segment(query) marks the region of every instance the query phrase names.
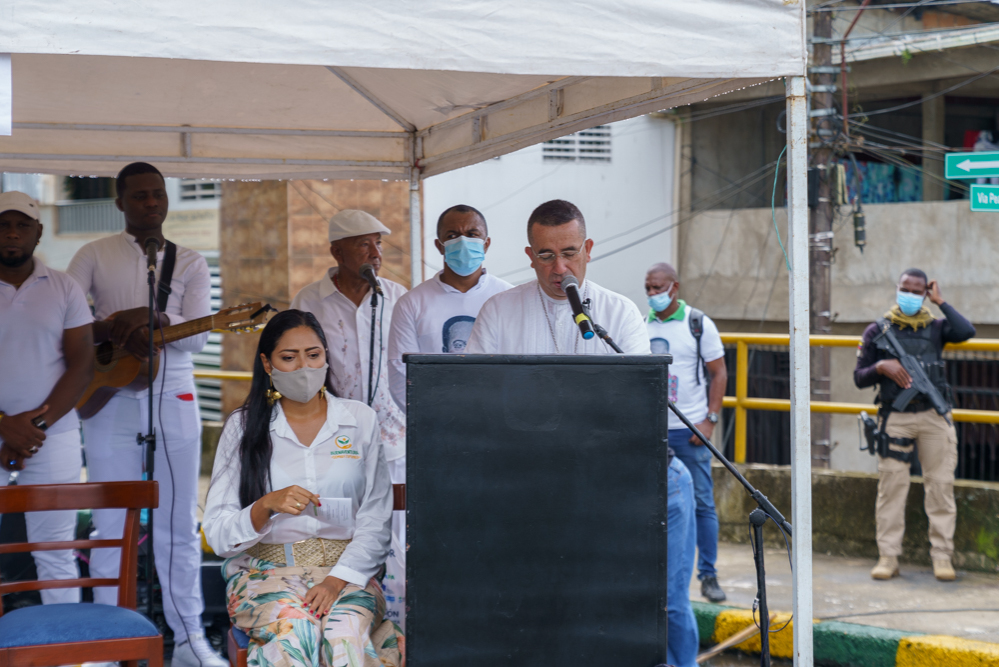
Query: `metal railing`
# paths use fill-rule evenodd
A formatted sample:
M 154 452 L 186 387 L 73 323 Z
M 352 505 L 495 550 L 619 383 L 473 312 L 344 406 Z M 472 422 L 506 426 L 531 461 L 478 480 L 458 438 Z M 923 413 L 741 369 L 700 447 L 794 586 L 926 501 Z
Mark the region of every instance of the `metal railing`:
M 790 411 L 790 400 L 748 397 L 749 345 L 789 347 L 789 334 L 751 334 L 725 333 L 720 336 L 724 344 L 736 344 L 736 396 L 724 396 L 723 406 L 735 410 L 734 439 L 734 460 L 743 464 L 746 460 L 747 410 Z M 870 404 L 814 401 L 810 403 L 811 412 L 838 414 L 858 414 L 863 411 L 873 414 L 877 411 L 877 406 Z M 999 424 L 999 411 L 953 409 L 953 419 L 958 422 Z M 811 335 L 809 344 L 814 347 L 857 347 L 861 341 L 861 336 Z M 949 344 L 944 348 L 949 351 L 999 351 L 999 339 L 974 339 L 960 344 Z
M 735 396 L 724 396 L 723 407 L 735 409 L 734 438 L 734 462 L 746 463 L 747 411 L 754 410 L 790 412 L 790 399 L 755 398 L 748 395 L 749 346 L 789 347 L 789 334 L 754 334 L 722 333 L 721 338 L 723 343 L 736 345 L 736 361 Z M 817 413 L 848 414 L 856 415 L 863 411 L 873 414 L 877 412 L 877 405 L 871 404 L 814 401 L 810 403 L 810 410 Z M 961 409 L 955 408 L 952 413 L 955 421 L 968 423 L 999 424 L 999 411 Z M 861 336 L 821 335 L 811 335 L 809 344 L 814 347 L 857 347 L 861 341 Z M 947 344 L 944 350 L 966 352 L 999 351 L 999 339 L 975 339 L 961 344 Z M 221 380 L 251 380 L 253 373 L 241 371 L 220 371 L 194 370 L 195 378 L 213 378 Z

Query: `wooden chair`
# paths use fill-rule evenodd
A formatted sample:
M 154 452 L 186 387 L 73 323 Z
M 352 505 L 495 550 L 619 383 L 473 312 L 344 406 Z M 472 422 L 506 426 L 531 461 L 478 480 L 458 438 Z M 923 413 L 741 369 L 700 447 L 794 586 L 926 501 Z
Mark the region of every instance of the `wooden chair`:
M 78 540 L 56 542 L 0 544 L 0 554 L 90 548 L 121 548 L 120 572 L 117 579 L 79 578 L 75 579 L 0 583 L 0 595 L 22 591 L 101 586 L 118 586 L 118 606 L 84 603 L 41 605 L 18 609 L 4 614 L 0 599 L 0 667 L 37 667 L 96 662 L 123 661 L 125 667 L 137 667 L 139 660 L 147 660 L 149 667 L 163 667 L 163 640 L 155 625 L 136 611 L 137 565 L 140 509 L 158 507 L 158 486 L 156 482 L 135 481 L 87 484 L 31 485 L 0 488 L 0 513 L 88 509 L 127 509 L 122 539 Z
M 247 667 L 247 657 L 249 638 L 245 632 L 235 626 L 231 626 L 228 635 L 227 650 L 230 667 Z M 394 510 L 401 511 L 406 510 L 406 489 L 405 484 L 393 484 L 393 490 Z

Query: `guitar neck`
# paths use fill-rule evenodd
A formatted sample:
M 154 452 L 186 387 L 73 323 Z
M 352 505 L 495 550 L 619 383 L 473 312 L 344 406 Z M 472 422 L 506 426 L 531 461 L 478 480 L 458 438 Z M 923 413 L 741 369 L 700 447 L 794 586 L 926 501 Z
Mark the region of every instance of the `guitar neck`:
M 166 327 L 162 331 L 162 338 L 158 332 L 155 337 L 155 341 L 158 345 L 163 341 L 168 344 L 192 336 L 209 331 L 215 328 L 214 324 L 215 314 L 204 317 L 179 324 Z

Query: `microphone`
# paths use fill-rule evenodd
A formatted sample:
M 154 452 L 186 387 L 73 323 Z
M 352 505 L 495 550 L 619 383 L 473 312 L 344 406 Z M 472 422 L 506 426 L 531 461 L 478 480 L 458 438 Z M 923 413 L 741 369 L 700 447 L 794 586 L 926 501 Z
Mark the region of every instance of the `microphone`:
M 148 271 L 155 272 L 157 260 L 156 255 L 160 248 L 160 242 L 155 238 L 148 238 L 145 243 L 145 249 L 147 260 Z
M 561 288 L 566 295 L 573 313 L 573 318 L 580 330 L 582 336 L 584 340 L 588 340 L 594 337 L 595 333 L 592 321 L 583 308 L 579 293 L 579 285 L 578 280 L 571 274 L 563 278 L 561 282 Z
M 365 279 L 376 293 L 381 296 L 385 296 L 371 264 L 369 263 L 365 263 L 360 266 L 359 272 L 361 277 Z

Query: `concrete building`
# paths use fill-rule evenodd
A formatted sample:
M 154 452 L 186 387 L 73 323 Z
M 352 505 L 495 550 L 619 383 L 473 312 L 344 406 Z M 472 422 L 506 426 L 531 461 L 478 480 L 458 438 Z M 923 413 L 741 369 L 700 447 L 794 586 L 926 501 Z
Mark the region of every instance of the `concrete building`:
M 832 138 L 844 162 L 849 150 L 870 178 L 861 187 L 868 243 L 864 252 L 854 245 L 851 203 L 838 207 L 834 223 L 831 302 L 834 334 L 858 334 L 892 304 L 897 276 L 906 268 L 918 266 L 940 282 L 945 298 L 975 323 L 980 337 L 999 338 L 999 273 L 994 258 L 999 245 L 999 213 L 970 213 L 966 182 L 944 181 L 942 155 L 949 150 L 971 150 L 978 132 L 999 130 L 999 80 L 995 75 L 999 43 L 999 5 L 989 3 L 953 4 L 922 11 L 909 8 L 877 9 L 877 1 L 860 17 L 847 45 L 850 139 Z M 682 176 L 677 196 L 684 223 L 678 228 L 677 249 L 680 272 L 688 295 L 697 294 L 696 304 L 717 319 L 722 331 L 787 332 L 787 272 L 776 234 L 786 239 L 782 174 L 776 188 L 776 231 L 770 213 L 775 164 L 783 144 L 783 82 L 776 81 L 713 99 L 679 111 Z M 999 410 L 999 361 L 994 354 L 983 353 L 951 363 L 959 406 Z M 960 450 L 959 476 L 996 480 L 999 431 L 994 425 L 959 426 Z M 860 450 L 856 418 L 836 415 L 832 419 L 831 468 L 875 471 L 876 460 Z M 854 351 L 832 349 L 832 401 L 871 403 L 873 390 L 857 391 L 853 383 Z M 756 461 L 786 463 L 776 450 L 786 413 L 749 413 L 758 425 Z M 771 356 L 773 378 L 759 377 L 751 382 L 750 395 L 780 397 L 780 350 L 760 351 Z M 835 43 L 855 16 L 858 3 L 845 3 L 836 7 L 833 28 Z M 841 84 L 837 78 L 836 105 L 840 104 Z M 833 62 L 839 63 L 838 46 L 833 47 Z M 812 135 L 813 148 L 824 138 Z M 808 3 L 813 13 L 822 3 Z

